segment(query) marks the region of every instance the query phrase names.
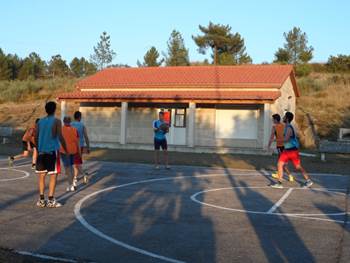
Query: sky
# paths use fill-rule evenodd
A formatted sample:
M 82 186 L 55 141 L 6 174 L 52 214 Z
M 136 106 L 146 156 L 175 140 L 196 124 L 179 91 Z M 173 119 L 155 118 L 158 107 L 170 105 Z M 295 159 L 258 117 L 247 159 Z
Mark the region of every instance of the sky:
M 60 54 L 68 63 L 75 57 L 82 57 L 89 58 L 99 39 L 100 34 L 105 31 L 110 35 L 112 48 L 118 54 L 112 64 L 127 64 L 135 67 L 137 60 L 142 61 L 145 53 L 151 46 L 155 46 L 160 52 L 165 52 L 170 34 L 173 29 L 180 31 L 188 48 L 191 61 L 202 61 L 210 56 L 210 51 L 205 55 L 199 54 L 191 35 L 201 34 L 197 25 L 208 25 L 210 20 L 214 23 L 227 24 L 232 27 L 232 32 L 238 32 L 244 38 L 248 54 L 252 57 L 254 63 L 271 62 L 277 49 L 283 46 L 284 41 L 283 34 L 296 26 L 307 33 L 310 45 L 314 46 L 314 55 L 313 62 L 325 62 L 330 55 L 345 54 L 350 55 L 350 20 L 347 15 L 350 8 L 350 1 L 344 0 L 296 0 L 292 1 L 262 0 L 228 0 L 224 1 L 218 0 L 213 1 L 203 0 L 134 0 L 114 1 L 100 0 L 96 1 L 88 0 L 45 0 L 13 0 L 9 1 L 1 0 L 0 9 L 0 47 L 6 53 L 15 53 L 21 57 L 25 57 L 31 52 L 37 52 L 44 60 L 49 60 L 53 55 Z

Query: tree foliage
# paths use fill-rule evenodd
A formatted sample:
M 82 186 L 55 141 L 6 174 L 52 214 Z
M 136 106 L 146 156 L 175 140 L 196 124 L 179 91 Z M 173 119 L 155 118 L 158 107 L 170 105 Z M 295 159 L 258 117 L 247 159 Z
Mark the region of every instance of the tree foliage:
M 158 60 L 160 55 L 156 48 L 153 45 L 145 54 L 143 63 L 141 63 L 138 61 L 137 60 L 137 65 L 140 67 L 156 67 L 160 66 L 163 62 L 163 59 L 159 60 Z
M 24 59 L 18 73 L 18 77 L 20 80 L 24 80 L 29 78 L 36 79 L 45 76 L 46 72 L 46 65 L 45 61 L 43 61 L 37 53 L 33 52 L 29 54 L 29 56 Z
M 165 62 L 167 66 L 187 66 L 190 64 L 189 59 L 189 54 L 188 49 L 186 49 L 184 42 L 184 40 L 181 35 L 181 33 L 175 30 L 173 30 L 167 43 L 167 54 L 165 54 Z
M 1 48 L 0 49 L 0 80 L 9 80 L 11 77 L 11 70 L 7 56 L 5 54 Z
M 229 65 L 238 64 L 242 64 L 251 63 L 252 61 L 251 57 L 246 53 L 246 49 L 245 45 L 244 40 L 239 33 L 231 33 L 232 28 L 228 25 L 214 24 L 210 21 L 207 27 L 199 25 L 199 29 L 202 33 L 202 35 L 192 36 L 193 39 L 198 46 L 198 50 L 201 54 L 205 54 L 207 49 L 211 48 L 213 53 L 212 55 L 214 64 Z
M 284 33 L 285 43 L 283 48 L 279 48 L 275 54 L 275 62 L 283 64 L 291 64 L 295 65 L 308 63 L 312 59 L 313 55 L 314 48 L 308 45 L 308 38 L 306 33 L 301 31 L 301 28 L 295 27 L 287 33 Z
M 70 63 L 70 69 L 72 74 L 76 77 L 82 77 L 90 75 L 96 72 L 97 70 L 96 66 L 88 61 L 83 57 L 80 58 L 74 57 Z
M 95 64 L 98 69 L 103 69 L 107 66 L 112 62 L 116 55 L 116 54 L 111 48 L 111 42 L 110 37 L 105 31 L 100 35 L 100 40 L 94 48 L 94 54 L 91 55 L 91 61 Z
M 68 65 L 67 67 L 66 61 L 62 59 L 61 55 L 54 55 L 49 62 L 48 66 L 48 70 L 49 74 L 53 77 L 60 76 L 58 77 L 66 76 L 68 75 L 70 71 Z
M 350 72 L 350 55 L 342 55 L 340 54 L 336 56 L 331 56 L 328 58 L 327 67 L 330 71 L 335 72 Z

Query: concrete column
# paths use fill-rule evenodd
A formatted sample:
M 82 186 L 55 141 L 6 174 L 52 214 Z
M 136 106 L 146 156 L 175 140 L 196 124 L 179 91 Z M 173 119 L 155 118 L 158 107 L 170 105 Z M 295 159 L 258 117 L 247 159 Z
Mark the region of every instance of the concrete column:
M 63 120 L 66 115 L 67 111 L 67 105 L 65 100 L 62 100 L 61 103 L 61 120 L 63 123 Z
M 271 106 L 269 103 L 265 103 L 264 105 L 263 118 L 263 125 L 264 129 L 263 136 L 263 148 L 267 150 L 269 139 L 271 131 L 272 122 L 271 121 Z
M 120 140 L 120 144 L 126 144 L 126 140 L 127 122 L 127 117 L 128 103 L 126 102 L 122 102 L 121 105 L 121 123 Z
M 195 117 L 196 107 L 196 103 L 192 102 L 190 102 L 189 105 L 189 111 L 188 118 L 189 116 L 188 125 L 188 135 L 187 146 L 190 147 L 194 147 L 195 141 Z

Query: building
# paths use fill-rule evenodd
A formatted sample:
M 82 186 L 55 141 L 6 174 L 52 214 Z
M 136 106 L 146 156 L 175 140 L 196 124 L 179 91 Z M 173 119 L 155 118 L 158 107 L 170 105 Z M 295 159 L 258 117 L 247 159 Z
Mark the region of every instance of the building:
M 91 144 L 96 147 L 135 149 L 153 149 L 153 134 L 152 123 L 157 117 L 159 111 L 166 111 L 171 127 L 168 136 L 169 149 L 176 151 L 209 152 L 266 153 L 272 121 L 270 116 L 274 113 L 283 114 L 285 110 L 295 112 L 295 102 L 299 94 L 292 65 L 244 65 L 242 66 L 205 66 L 171 67 L 115 68 L 109 68 L 101 71 L 78 82 L 76 86 L 76 91 L 58 95 L 63 115 L 70 101 L 79 102 L 84 121 L 89 133 Z

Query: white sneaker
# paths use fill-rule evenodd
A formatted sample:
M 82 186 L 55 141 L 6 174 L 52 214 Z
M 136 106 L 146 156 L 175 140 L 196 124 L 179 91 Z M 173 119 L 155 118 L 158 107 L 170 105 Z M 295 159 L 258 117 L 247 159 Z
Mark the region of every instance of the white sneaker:
M 58 202 L 54 199 L 52 200 L 48 200 L 47 205 L 45 205 L 49 208 L 57 208 L 62 206 L 62 204 Z
M 76 187 L 77 187 L 77 181 L 78 183 L 76 176 L 73 180 L 73 186 Z
M 70 185 L 72 186 L 68 186 L 66 189 L 66 192 L 72 192 L 76 191 L 76 187 L 74 185 Z

